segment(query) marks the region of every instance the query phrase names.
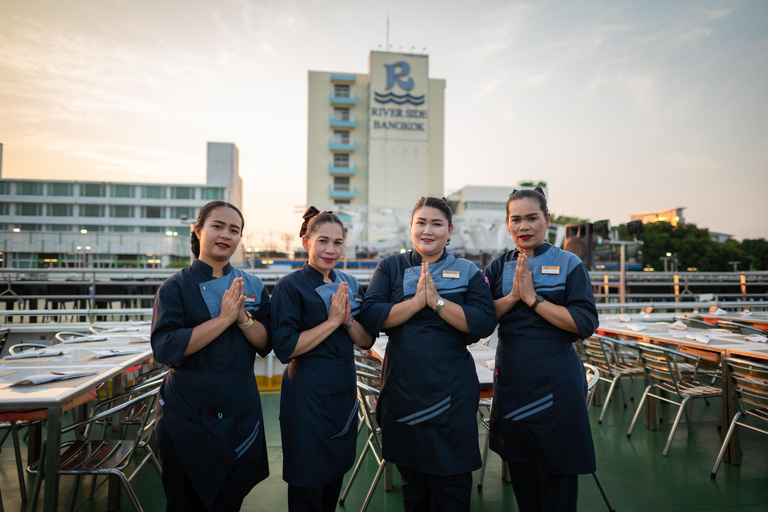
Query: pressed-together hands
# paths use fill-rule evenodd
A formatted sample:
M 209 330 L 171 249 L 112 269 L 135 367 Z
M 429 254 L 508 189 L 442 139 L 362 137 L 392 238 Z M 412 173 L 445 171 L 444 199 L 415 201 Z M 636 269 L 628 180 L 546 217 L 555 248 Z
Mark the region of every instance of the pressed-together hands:
M 332 296 L 329 314 L 329 321 L 337 326 L 348 325 L 351 320 L 351 308 L 348 293 L 348 284 L 345 282 L 341 282 L 339 286 L 337 292 Z
M 239 277 L 234 279 L 229 289 L 224 294 L 222 298 L 220 316 L 227 320 L 227 325 L 237 322 L 239 324 L 245 323 L 248 318 L 244 311 L 245 299 L 243 292 L 243 279 Z
M 440 297 L 436 289 L 433 278 L 429 269 L 429 263 L 421 263 L 421 274 L 418 283 L 416 293 L 412 299 L 420 312 L 425 306 L 435 309 L 437 301 Z

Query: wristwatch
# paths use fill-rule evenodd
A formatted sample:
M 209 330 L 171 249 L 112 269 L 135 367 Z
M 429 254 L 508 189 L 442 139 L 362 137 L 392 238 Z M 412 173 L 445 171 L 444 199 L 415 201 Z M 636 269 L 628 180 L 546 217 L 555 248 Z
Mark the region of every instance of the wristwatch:
M 441 296 L 436 302 L 436 307 L 435 305 L 434 311 L 435 313 L 439 313 L 440 309 L 445 305 L 445 301 Z
M 530 307 L 532 311 L 535 311 L 536 307 L 542 302 L 546 299 L 537 293 L 535 301 L 532 303 Z
M 242 330 L 246 330 L 252 326 L 255 322 L 250 312 L 246 311 L 246 316 L 247 314 L 248 319 L 247 321 L 241 324 L 237 324 L 238 327 Z

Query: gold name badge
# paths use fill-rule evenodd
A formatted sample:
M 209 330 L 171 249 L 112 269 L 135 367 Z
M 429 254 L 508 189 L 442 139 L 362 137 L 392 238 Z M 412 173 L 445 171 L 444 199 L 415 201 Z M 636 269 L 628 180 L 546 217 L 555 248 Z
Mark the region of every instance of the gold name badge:
M 445 270 L 441 273 L 443 278 L 454 279 L 459 279 L 460 277 L 460 271 L 455 271 Z
M 559 275 L 560 273 L 560 267 L 558 266 L 542 266 L 541 269 L 541 273 L 544 274 L 548 274 Z

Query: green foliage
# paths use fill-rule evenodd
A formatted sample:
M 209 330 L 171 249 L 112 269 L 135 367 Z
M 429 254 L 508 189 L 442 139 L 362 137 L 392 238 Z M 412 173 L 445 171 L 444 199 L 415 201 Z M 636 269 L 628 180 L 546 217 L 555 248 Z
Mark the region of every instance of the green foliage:
M 698 227 L 694 224 L 689 223 L 673 228 L 669 222 L 657 222 L 644 225 L 642 234 L 638 238 L 644 243 L 641 249 L 643 265 L 659 269 L 663 267 L 662 257 L 669 253 L 678 260 L 678 270 L 694 267 L 701 271 L 733 271 L 729 261 L 740 261 L 739 270 L 768 270 L 768 242 L 763 238 L 751 240 L 746 238 L 742 243 L 730 238 L 722 243 L 711 240 L 709 229 Z M 627 233 L 626 224 L 620 224 L 617 228 L 620 240 L 632 240 L 631 236 Z
M 551 213 L 551 223 L 556 224 L 564 225 L 571 224 L 575 224 L 586 223 L 591 222 L 587 219 L 584 219 L 576 217 L 569 216 L 559 215 L 555 213 Z
M 546 187 L 548 182 L 544 181 L 523 181 L 519 183 L 520 186 L 531 187 L 535 187 L 539 186 L 542 187 Z
M 166 266 L 166 268 L 185 268 L 189 266 L 189 262 L 178 261 L 177 262 L 173 262 Z

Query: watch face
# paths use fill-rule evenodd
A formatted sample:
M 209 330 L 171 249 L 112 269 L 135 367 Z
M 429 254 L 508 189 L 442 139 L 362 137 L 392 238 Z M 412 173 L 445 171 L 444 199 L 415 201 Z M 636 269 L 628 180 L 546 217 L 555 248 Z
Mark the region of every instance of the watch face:
M 441 306 L 442 307 L 445 303 L 444 299 L 440 298 L 436 303 L 437 306 Z

